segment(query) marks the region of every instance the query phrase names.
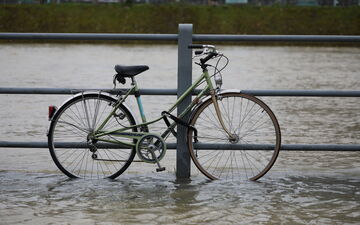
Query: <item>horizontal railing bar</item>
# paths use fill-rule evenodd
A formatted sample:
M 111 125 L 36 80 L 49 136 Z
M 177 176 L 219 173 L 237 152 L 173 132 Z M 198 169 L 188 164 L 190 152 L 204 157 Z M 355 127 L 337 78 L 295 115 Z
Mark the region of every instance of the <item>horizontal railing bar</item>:
M 281 150 L 296 151 L 343 151 L 360 151 L 360 144 L 285 144 L 281 146 Z
M 256 96 L 269 96 L 292 97 L 360 97 L 360 91 L 350 90 L 242 90 L 241 93 L 249 94 Z M 69 95 L 79 93 L 81 92 L 98 91 L 106 92 L 112 94 L 117 94 L 125 91 L 128 89 L 82 89 L 60 88 L 26 88 L 0 87 L 0 94 L 60 94 Z M 140 94 L 145 95 L 177 95 L 177 89 L 140 89 Z M 200 92 L 200 90 L 195 90 L 193 94 L 196 94 Z
M 242 90 L 241 93 L 243 93 L 256 96 L 265 96 L 284 97 L 360 97 L 360 91 L 352 90 Z
M 290 151 L 360 151 L 360 144 L 285 144 L 281 146 L 281 150 Z M 202 144 L 199 143 L 194 146 L 199 149 L 211 149 L 234 150 L 272 150 L 274 147 L 274 145 L 246 144 Z M 48 148 L 48 142 L 18 142 L 0 141 L 0 147 L 5 148 Z M 84 143 L 73 143 L 57 143 L 55 147 L 62 148 L 86 148 L 88 144 Z M 119 145 L 109 144 L 96 144 L 100 148 L 123 148 Z M 167 149 L 176 149 L 176 143 L 167 143 Z
M 64 40 L 141 40 L 150 41 L 154 40 L 165 41 L 178 41 L 178 34 L 131 34 L 127 33 L 127 34 L 103 33 L 0 33 L 0 39 L 35 39 Z
M 360 36 L 331 35 L 225 35 L 203 34 L 193 34 L 193 41 L 243 41 L 266 42 L 360 42 Z
M 115 94 L 122 93 L 128 90 L 129 89 L 88 89 L 60 88 L 14 88 L 11 87 L 7 88 L 0 88 L 0 94 L 47 94 L 54 95 L 58 94 L 63 95 L 70 95 L 79 93 L 84 92 L 99 91 L 106 92 L 111 94 Z M 141 89 L 139 94 L 146 95 L 176 95 L 177 93 L 177 89 Z
M 173 41 L 178 40 L 178 34 L 132 34 L 128 33 L 124 34 L 110 33 L 29 33 L 5 32 L 0 34 L 0 39 L 38 39 L 61 40 L 141 40 L 148 41 L 146 40 Z M 360 42 L 360 36 L 346 35 L 227 35 L 205 34 L 193 34 L 193 41 L 244 41 L 267 42 L 342 42 Z
M 294 151 L 301 151 L 305 150 L 310 151 L 336 151 L 340 150 L 345 151 L 360 151 L 360 143 L 359 145 L 355 144 L 348 144 L 344 145 L 340 144 L 283 144 L 285 145 L 281 145 L 281 150 Z M 194 148 L 195 147 L 199 149 L 213 149 L 234 150 L 272 150 L 274 149 L 274 145 L 264 144 L 217 144 L 211 143 L 213 144 L 195 144 Z

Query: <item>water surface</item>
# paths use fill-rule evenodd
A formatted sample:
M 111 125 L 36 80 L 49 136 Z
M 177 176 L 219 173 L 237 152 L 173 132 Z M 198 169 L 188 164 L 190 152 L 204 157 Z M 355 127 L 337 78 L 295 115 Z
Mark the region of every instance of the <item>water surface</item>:
M 209 181 L 193 167 L 191 181 L 180 181 L 175 178 L 175 151 L 169 151 L 162 162 L 167 169 L 164 173 L 156 173 L 153 164 L 133 163 L 125 174 L 112 181 L 108 180 L 90 181 L 69 179 L 59 172 L 46 149 L 8 149 L 0 148 L 0 224 L 216 224 L 360 224 L 360 152 L 281 152 L 273 169 L 264 177 L 257 182 L 237 182 Z M 138 77 L 140 88 L 176 88 L 177 47 L 169 45 L 155 46 L 142 46 L 50 44 L 1 44 L 0 49 L 0 87 L 59 87 L 82 88 L 111 88 L 114 64 L 147 64 L 151 69 Z M 312 47 L 265 47 L 219 46 L 220 50 L 230 58 L 229 66 L 223 72 L 224 88 L 249 89 L 287 89 L 358 90 L 360 83 L 360 48 Z M 278 119 L 282 130 L 283 144 L 359 144 L 360 128 L 359 98 L 319 98 L 263 97 L 264 101 L 272 108 Z M 47 122 L 47 105 L 60 105 L 68 96 L 32 95 L 0 95 L 0 141 L 46 141 Z M 175 97 L 142 96 L 149 119 L 154 118 L 171 104 Z M 164 128 L 163 123 L 151 127 L 155 132 Z M 194 66 L 194 79 L 200 70 Z M 130 101 L 130 105 L 136 113 L 134 102 Z

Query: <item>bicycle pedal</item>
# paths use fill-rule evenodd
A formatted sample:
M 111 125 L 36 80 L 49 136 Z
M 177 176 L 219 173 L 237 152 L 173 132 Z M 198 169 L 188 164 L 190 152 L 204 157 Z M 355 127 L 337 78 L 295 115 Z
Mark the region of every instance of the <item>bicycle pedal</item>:
M 161 172 L 166 170 L 166 168 L 164 167 L 159 167 L 161 168 L 157 168 L 156 171 L 157 172 Z

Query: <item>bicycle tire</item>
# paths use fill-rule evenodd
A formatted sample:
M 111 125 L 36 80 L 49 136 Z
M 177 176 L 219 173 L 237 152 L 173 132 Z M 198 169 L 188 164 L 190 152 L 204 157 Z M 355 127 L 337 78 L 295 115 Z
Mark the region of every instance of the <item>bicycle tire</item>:
M 101 148 L 101 143 L 94 143 L 97 148 L 95 154 L 93 153 L 94 149 L 89 145 L 89 135 L 94 130 L 99 127 L 104 118 L 110 114 L 116 99 L 107 95 L 96 93 L 89 93 L 87 94 L 81 94 L 70 99 L 57 110 L 51 121 L 48 136 L 48 145 L 51 156 L 57 167 L 70 178 L 83 178 L 90 179 L 109 178 L 114 179 L 125 171 L 130 165 L 133 160 L 136 153 L 135 147 L 121 148 L 105 145 Z M 114 130 L 118 128 L 135 125 L 135 119 L 127 107 L 121 104 L 116 112 L 116 116 L 112 116 L 104 128 L 104 130 Z M 119 140 L 119 137 L 111 135 L 101 137 L 110 140 Z M 132 131 L 136 132 L 138 128 L 133 128 Z
M 266 174 L 274 164 L 279 153 L 281 142 L 281 138 L 280 127 L 274 114 L 266 104 L 256 97 L 240 93 L 233 93 L 219 94 L 218 102 L 225 126 L 233 134 L 237 135 L 238 139 L 230 139 L 222 127 L 216 115 L 216 113 L 211 97 L 195 109 L 190 118 L 190 125 L 196 128 L 198 142 L 194 144 L 194 133 L 193 129 L 188 129 L 187 134 L 188 147 L 192 160 L 198 169 L 206 176 L 211 179 L 240 180 L 257 180 Z M 210 143 L 219 144 L 217 149 L 211 149 L 207 146 L 200 147 L 200 144 L 212 144 Z M 235 144 L 242 146 L 242 150 L 238 150 Z

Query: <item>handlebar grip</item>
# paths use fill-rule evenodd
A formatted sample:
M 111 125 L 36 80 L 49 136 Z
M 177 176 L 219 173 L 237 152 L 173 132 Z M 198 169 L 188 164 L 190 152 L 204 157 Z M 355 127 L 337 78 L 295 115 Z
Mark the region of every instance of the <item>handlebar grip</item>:
M 204 58 L 200 59 L 201 63 L 204 64 L 209 60 L 218 54 L 212 52 L 210 53 Z
M 203 52 L 203 50 L 196 50 L 195 53 L 195 55 L 201 55 Z
M 200 44 L 192 44 L 188 45 L 188 48 L 191 49 L 200 49 L 204 48 L 204 46 Z

